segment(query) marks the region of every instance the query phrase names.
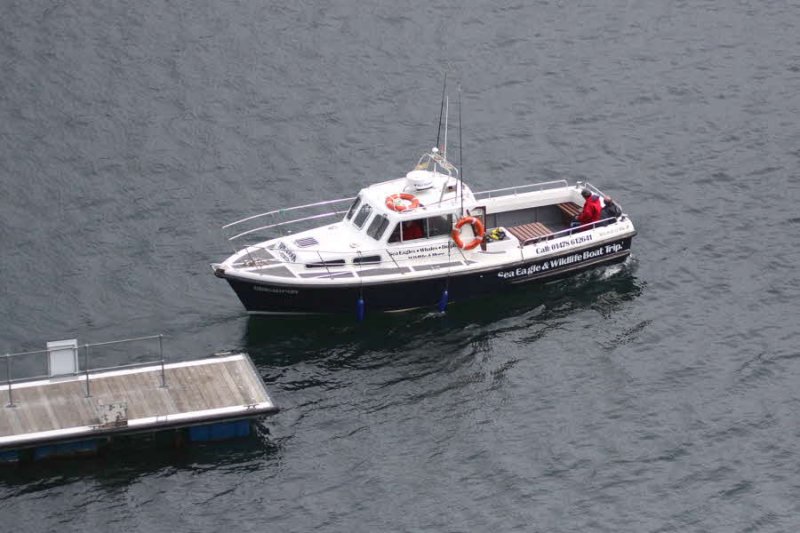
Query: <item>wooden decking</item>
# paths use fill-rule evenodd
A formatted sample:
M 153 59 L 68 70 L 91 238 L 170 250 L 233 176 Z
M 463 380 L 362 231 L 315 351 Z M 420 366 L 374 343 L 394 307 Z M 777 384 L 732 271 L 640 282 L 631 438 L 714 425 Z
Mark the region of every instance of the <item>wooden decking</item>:
M 87 378 L 83 375 L 12 384 L 13 407 L 8 407 L 8 386 L 0 387 L 0 449 L 49 441 L 100 436 L 107 433 L 131 432 L 196 424 L 200 421 L 248 417 L 277 411 L 249 357 L 245 353 L 165 365 L 163 377 L 167 387 L 162 387 L 162 369 L 161 365 L 89 374 L 90 397 L 86 396 Z M 126 404 L 128 419 L 116 424 L 103 424 L 102 413 L 111 404 Z
M 542 223 L 536 222 L 537 223 L 532 223 L 509 227 L 505 229 L 514 236 L 521 242 L 540 237 L 544 237 L 552 233 L 551 229 Z
M 572 219 L 578 215 L 581 212 L 582 208 L 573 202 L 568 202 L 564 203 L 558 204 L 558 207 L 562 212 L 566 219 Z

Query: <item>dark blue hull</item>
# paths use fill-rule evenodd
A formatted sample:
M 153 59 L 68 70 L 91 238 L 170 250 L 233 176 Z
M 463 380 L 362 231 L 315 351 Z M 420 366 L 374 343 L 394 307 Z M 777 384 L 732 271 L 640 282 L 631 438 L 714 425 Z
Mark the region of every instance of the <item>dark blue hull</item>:
M 442 298 L 443 292 L 447 290 L 447 303 L 453 303 L 510 290 L 520 284 L 540 283 L 568 276 L 598 266 L 619 263 L 629 256 L 632 236 L 590 248 L 542 260 L 521 262 L 490 270 L 424 279 L 404 280 L 359 285 L 320 287 L 310 287 L 293 285 L 263 284 L 224 275 L 248 311 L 252 313 L 290 314 L 307 313 L 356 313 L 358 299 L 363 299 L 366 312 L 385 312 L 419 308 L 436 309 Z

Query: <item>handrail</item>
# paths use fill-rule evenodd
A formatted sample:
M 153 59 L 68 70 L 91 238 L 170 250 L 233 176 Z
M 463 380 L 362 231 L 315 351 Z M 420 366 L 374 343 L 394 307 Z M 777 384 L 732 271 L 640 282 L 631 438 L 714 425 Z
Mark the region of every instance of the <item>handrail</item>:
M 345 249 L 314 249 L 306 250 L 293 248 L 292 251 L 298 254 L 308 253 L 316 255 L 319 253 L 329 255 L 325 260 L 327 261 L 338 258 L 333 256 L 337 255 L 344 258 L 357 257 L 360 252 L 365 255 L 374 254 L 379 254 L 382 252 L 401 252 L 422 247 L 440 246 L 447 243 L 454 247 L 455 245 L 448 235 L 441 235 L 428 239 L 416 239 L 412 241 L 406 241 L 399 245 L 393 244 L 388 247 L 378 247 L 366 249 L 349 250 Z M 291 261 L 282 260 L 278 261 L 283 264 L 307 264 L 309 261 L 304 260 Z M 256 246 L 252 246 L 251 249 L 261 249 L 276 252 L 279 250 Z M 439 238 L 431 242 L 431 239 Z
M 153 335 L 149 336 L 140 337 L 95 343 L 88 343 L 79 346 L 82 347 L 89 347 L 91 348 L 99 346 L 106 346 L 116 344 L 129 343 L 146 340 L 153 340 L 164 336 L 162 335 Z M 9 357 L 39 354 L 47 354 L 53 350 L 43 349 L 45 350 L 41 350 L 24 352 L 10 353 L 4 354 Z
M 338 211 L 336 212 L 332 212 L 320 214 L 293 220 L 276 223 L 248 230 L 227 239 L 231 241 L 235 240 L 243 236 L 264 230 L 286 225 L 333 216 L 347 212 L 345 211 Z
M 266 216 L 273 215 L 295 210 L 308 208 L 354 200 L 357 197 L 350 197 L 341 199 L 324 201 L 305 205 L 286 208 L 271 211 L 251 216 L 228 224 L 222 227 L 224 229 L 258 218 Z
M 565 236 L 571 235 L 577 231 L 581 231 L 595 228 L 599 225 L 604 225 L 608 224 L 617 219 L 614 217 L 608 218 L 589 223 L 574 227 L 569 228 L 550 234 L 532 237 L 520 243 L 520 248 L 537 242 L 552 240 Z M 600 224 L 605 222 L 607 224 Z
M 605 194 L 596 187 L 590 183 L 588 182 L 583 182 L 582 184 L 583 188 L 589 189 L 591 191 L 598 195 L 598 196 L 603 197 Z
M 93 368 L 90 373 L 99 373 L 105 371 L 118 370 L 136 368 L 140 367 L 151 366 L 159 361 L 143 361 L 145 362 L 131 363 L 127 364 Z
M 92 347 L 103 346 L 107 346 L 117 344 L 129 343 L 133 342 L 158 339 L 163 337 L 163 335 L 150 335 L 152 336 L 147 336 L 132 338 L 109 341 L 97 343 L 85 344 L 84 346 Z
M 344 198 L 313 203 L 274 210 L 263 213 L 250 216 L 222 226 L 223 230 L 248 221 L 267 216 L 285 213 L 291 211 L 350 201 L 354 200 L 357 196 Z M 513 190 L 531 188 L 535 187 L 539 189 L 547 188 L 568 187 L 569 185 L 565 179 L 545 182 L 508 187 L 473 193 L 475 196 Z M 296 221 L 301 221 L 301 218 Z
M 538 191 L 547 188 L 570 187 L 566 180 L 562 179 L 563 180 L 555 180 L 547 182 L 508 187 L 473 193 L 476 198 L 481 195 L 485 195 L 505 191 L 532 188 L 536 187 Z
M 164 334 L 154 335 L 80 345 L 71 349 L 76 358 L 83 348 L 83 369 L 77 368 L 70 374 L 76 376 L 82 375 L 81 380 L 85 380 L 86 392 L 86 397 L 91 396 L 89 381 L 90 375 L 105 371 L 141 367 L 161 363 L 161 386 L 166 387 L 165 369 L 164 368 L 165 360 L 163 346 Z M 152 360 L 109 366 L 89 368 L 89 348 L 133 343 L 149 340 L 158 340 L 158 352 Z M 36 355 L 48 355 L 52 350 L 41 350 L 11 353 L 5 354 L 6 370 L 5 388 L 7 388 L 8 400 L 7 407 L 13 407 L 12 384 L 20 383 L 52 378 L 53 374 L 39 374 L 11 379 L 11 358 Z
M 302 249 L 294 250 L 298 255 L 296 259 L 292 260 L 272 253 L 272 257 L 280 264 L 301 266 L 313 263 L 319 263 L 326 267 L 323 275 L 330 278 L 335 272 L 357 272 L 364 269 L 366 264 L 347 262 L 353 258 L 371 255 L 379 255 L 383 256 L 383 252 L 391 251 L 387 259 L 369 263 L 369 267 L 378 268 L 388 265 L 400 268 L 411 261 L 403 251 L 423 247 L 449 245 L 449 252 L 442 247 L 442 254 L 428 257 L 432 262 L 456 254 L 457 260 L 467 261 L 467 259 L 462 250 L 452 251 L 456 247 L 450 239 L 431 242 L 410 241 L 401 245 L 394 245 L 390 248 L 380 248 L 352 250 L 308 250 L 306 256 Z M 520 242 L 519 247 L 521 251 L 524 247 L 537 242 L 553 240 L 586 230 L 592 229 L 612 223 L 617 218 L 611 217 L 594 222 L 562 230 L 548 235 L 533 237 Z M 345 263 L 337 266 L 337 270 L 334 272 L 328 261 L 342 259 Z M 274 250 L 255 246 L 249 249 L 263 249 L 274 253 Z
M 445 234 L 441 239 L 433 242 L 409 241 L 400 245 L 394 245 L 390 248 L 379 248 L 348 250 L 341 249 L 335 250 L 312 250 L 292 249 L 297 255 L 307 254 L 304 259 L 289 260 L 275 254 L 276 250 L 259 246 L 251 246 L 247 250 L 264 250 L 270 252 L 273 259 L 278 263 L 284 265 L 297 265 L 302 266 L 312 263 L 325 262 L 337 259 L 348 259 L 370 255 L 380 255 L 385 252 L 389 251 L 393 252 L 388 259 L 376 262 L 371 262 L 366 265 L 350 264 L 341 265 L 341 267 L 357 267 L 362 270 L 364 266 L 374 267 L 384 265 L 393 265 L 399 268 L 402 263 L 409 261 L 402 251 L 423 247 L 437 247 L 447 244 L 452 248 L 457 246 Z M 432 256 L 432 259 L 438 258 L 443 256 Z M 332 265 L 324 265 L 327 267 Z
M 530 192 L 550 190 L 571 187 L 565 178 L 564 179 L 494 189 L 473 193 L 476 199 L 482 199 L 490 197 L 494 194 L 512 191 L 514 195 Z M 347 210 L 342 210 L 311 215 L 289 220 L 282 220 L 240 232 L 228 238 L 229 243 L 246 236 L 290 225 L 333 217 L 344 214 Z M 275 216 L 299 210 L 354 201 L 355 197 L 348 197 L 279 209 L 251 216 L 225 225 L 222 229 L 228 229 L 246 222 L 269 216 Z M 578 182 L 578 187 L 587 188 L 600 195 L 604 194 L 588 182 Z M 334 251 L 329 252 L 318 250 L 323 253 L 338 253 Z M 251 250 L 250 246 L 243 249 Z

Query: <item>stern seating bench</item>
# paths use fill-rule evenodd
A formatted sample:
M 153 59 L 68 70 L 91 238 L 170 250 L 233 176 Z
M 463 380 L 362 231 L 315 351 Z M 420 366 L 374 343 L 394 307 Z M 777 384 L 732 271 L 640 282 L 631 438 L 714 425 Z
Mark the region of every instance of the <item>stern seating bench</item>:
M 537 222 L 536 223 L 532 223 L 509 227 L 505 229 L 521 242 L 531 239 L 545 237 L 553 233 L 545 224 Z
M 558 204 L 558 207 L 561 211 L 564 216 L 565 220 L 567 219 L 571 220 L 579 214 L 583 209 L 574 202 L 567 202 L 565 203 Z

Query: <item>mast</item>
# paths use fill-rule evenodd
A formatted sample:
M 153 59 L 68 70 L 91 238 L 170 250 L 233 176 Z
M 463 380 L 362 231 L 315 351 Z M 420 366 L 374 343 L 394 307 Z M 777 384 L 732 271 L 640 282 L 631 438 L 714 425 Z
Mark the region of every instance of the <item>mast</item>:
M 444 139 L 444 143 L 443 147 L 442 154 L 445 160 L 447 159 L 447 140 L 448 130 L 449 108 L 449 95 L 445 101 L 445 124 Z
M 458 120 L 459 142 L 459 169 L 458 174 L 461 209 L 461 215 L 464 216 L 463 177 L 463 155 L 462 132 L 462 108 L 461 87 L 459 83 L 458 88 Z
M 436 147 L 439 147 L 441 129 L 442 123 L 442 119 L 444 110 L 445 102 L 446 85 L 447 79 L 447 70 L 445 73 L 442 92 L 442 96 L 440 108 L 440 115 L 437 128 L 437 132 Z

